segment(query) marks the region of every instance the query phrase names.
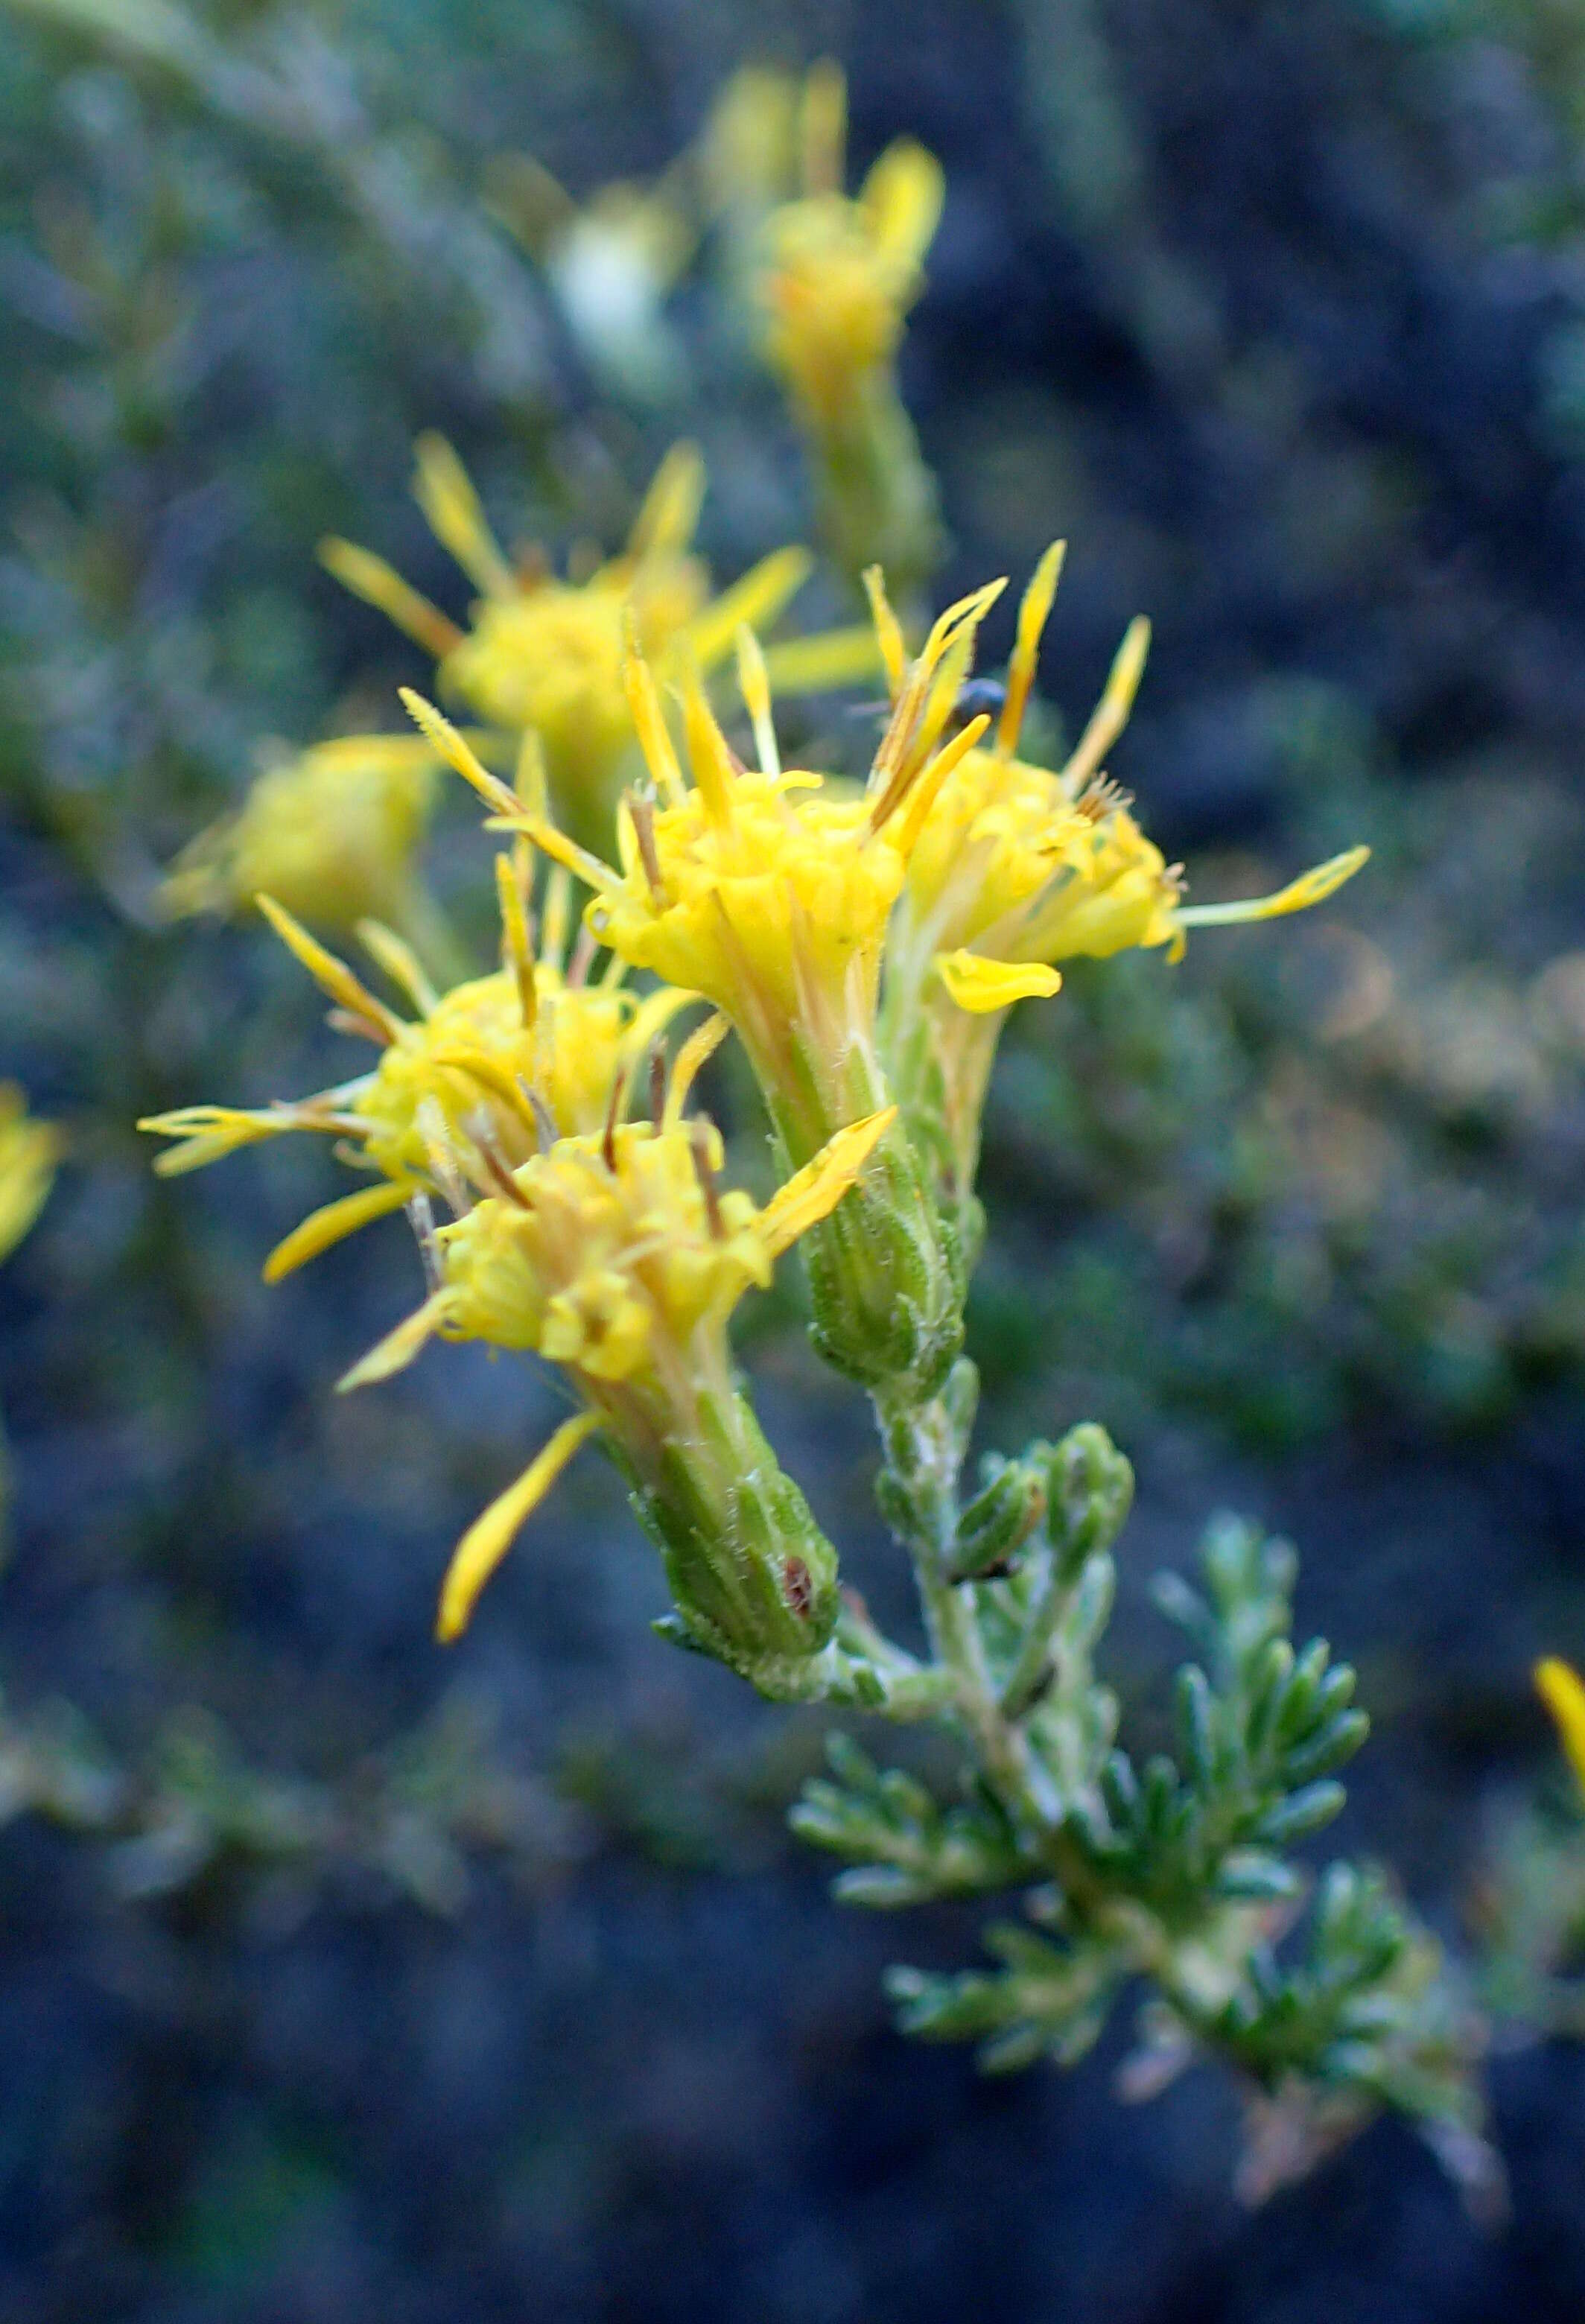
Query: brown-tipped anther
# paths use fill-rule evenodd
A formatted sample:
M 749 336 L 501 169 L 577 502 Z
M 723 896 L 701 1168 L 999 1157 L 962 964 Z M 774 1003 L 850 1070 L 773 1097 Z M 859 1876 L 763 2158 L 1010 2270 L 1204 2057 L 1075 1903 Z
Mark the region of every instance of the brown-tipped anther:
M 654 810 L 652 802 L 635 793 L 629 793 L 628 802 L 640 861 L 653 896 L 657 902 L 664 902 L 663 885 L 654 832 Z
M 617 1167 L 615 1135 L 617 1127 L 625 1111 L 628 1092 L 628 1074 L 621 1072 L 614 1079 L 609 1098 L 601 1144 L 602 1157 L 608 1170 L 614 1176 Z
M 660 1130 L 663 1124 L 668 1090 L 668 1063 L 664 1048 L 658 1043 L 650 1050 L 648 1064 L 649 1100 L 650 1119 L 656 1130 Z
M 515 1207 L 527 1211 L 532 1206 L 514 1179 L 511 1167 L 488 1128 L 481 1121 L 468 1123 L 469 1133 L 481 1157 L 487 1174 L 500 1194 Z
M 710 1125 L 703 1116 L 695 1118 L 690 1125 L 690 1148 L 696 1173 L 705 1202 L 711 1234 L 718 1240 L 725 1239 L 725 1225 L 709 1152 Z

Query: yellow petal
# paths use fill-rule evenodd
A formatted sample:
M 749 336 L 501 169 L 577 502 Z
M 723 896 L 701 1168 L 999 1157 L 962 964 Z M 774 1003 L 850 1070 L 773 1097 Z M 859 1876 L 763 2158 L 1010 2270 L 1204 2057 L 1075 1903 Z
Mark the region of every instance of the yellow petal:
M 485 595 L 511 595 L 514 590 L 513 576 L 491 531 L 474 485 L 452 445 L 433 430 L 419 437 L 416 446 L 415 495 L 433 533 Z
M 915 141 L 902 137 L 889 146 L 873 164 L 863 183 L 858 200 L 868 216 L 874 241 L 882 256 L 906 278 L 914 276 L 937 229 L 945 195 L 945 173 L 937 158 Z
M 347 965 L 312 937 L 294 917 L 268 895 L 261 892 L 254 900 L 282 941 L 331 998 L 384 1035 L 388 1040 L 394 1040 L 402 1029 L 402 1021 L 368 990 Z
M 697 445 L 683 440 L 668 449 L 650 485 L 630 533 L 627 552 L 637 560 L 654 554 L 678 554 L 687 549 L 695 536 L 705 488 L 705 468 Z
M 1004 757 L 1015 750 L 1037 666 L 1039 642 L 1053 603 L 1065 554 L 1065 541 L 1054 541 L 1038 562 L 1020 604 L 1014 651 L 1009 663 L 1007 693 L 999 724 L 998 747 Z
M 403 580 L 385 560 L 340 538 L 327 537 L 319 542 L 317 554 L 322 565 L 355 595 L 392 619 L 396 625 L 438 659 L 442 659 L 460 643 L 465 633 L 442 612 Z
M 1221 904 L 1178 908 L 1172 916 L 1179 927 L 1229 925 L 1268 919 L 1305 909 L 1328 899 L 1359 870 L 1370 856 L 1369 847 L 1360 844 L 1321 863 L 1271 896 Z
M 401 1208 L 418 1189 L 414 1181 L 405 1180 L 365 1187 L 315 1210 L 272 1250 L 263 1267 L 264 1282 L 274 1285 L 300 1266 L 369 1222 Z
M 503 1557 L 518 1532 L 585 1442 L 602 1425 L 599 1415 L 586 1411 L 564 1423 L 514 1483 L 500 1495 L 468 1529 L 456 1545 L 444 1579 L 437 1623 L 437 1637 L 440 1643 L 451 1643 L 465 1630 L 481 1591 Z
M 543 818 L 520 811 L 488 819 L 486 828 L 509 830 L 524 835 L 548 856 L 596 892 L 614 892 L 622 887 L 621 875 Z M 562 906 L 553 924 L 551 894 L 547 892 L 543 954 L 547 959 L 556 960 L 561 948 L 555 937 L 565 934 L 561 925 Z
M 760 770 L 777 779 L 782 770 L 772 715 L 770 686 L 763 650 L 751 628 L 740 624 L 734 641 L 740 692 L 753 731 Z
M 140 1119 L 135 1125 L 142 1131 L 178 1139 L 180 1143 L 154 1159 L 154 1173 L 162 1176 L 181 1175 L 223 1157 L 249 1144 L 309 1125 L 283 1110 L 245 1110 L 210 1105 L 197 1105 Z M 326 1130 L 339 1126 L 324 1122 Z
M 390 979 L 402 990 L 422 1015 L 427 1016 L 437 1005 L 438 995 L 410 945 L 382 923 L 370 918 L 357 922 L 355 931 L 364 948 Z
M 888 678 L 889 690 L 894 700 L 901 690 L 906 671 L 907 655 L 901 629 L 887 595 L 882 568 L 877 564 L 865 569 L 862 576 L 872 615 L 876 641 Z
M 413 689 L 401 687 L 397 690 L 405 709 L 446 761 L 466 780 L 497 813 L 513 814 L 522 804 L 515 791 L 484 768 L 476 755 L 448 719 Z
M 686 1040 L 677 1055 L 668 1085 L 662 1128 L 669 1131 L 679 1123 L 692 1085 L 703 1065 L 720 1046 L 730 1028 L 730 1020 L 718 1012 L 705 1020 Z
M 668 729 L 658 688 L 650 667 L 639 650 L 630 613 L 624 623 L 626 649 L 622 664 L 622 680 L 630 712 L 644 760 L 653 779 L 666 799 L 674 805 L 686 795 L 680 765 Z
M 948 995 L 958 1007 L 972 1014 L 991 1014 L 1024 998 L 1049 997 L 1060 990 L 1062 978 L 1055 969 L 1041 964 L 1004 963 L 982 957 L 964 949 L 937 956 L 935 964 Z
M 810 551 L 799 547 L 789 547 L 771 553 L 696 614 L 685 626 L 683 635 L 702 669 L 708 671 L 730 652 L 737 630 L 743 625 L 755 629 L 770 624 L 808 576 L 815 562 Z
M 837 1131 L 816 1157 L 782 1186 L 760 1213 L 757 1222 L 760 1239 L 772 1259 L 780 1255 L 807 1229 L 826 1216 L 857 1180 L 876 1144 L 898 1116 L 893 1104 Z
M 1150 622 L 1138 615 L 1130 623 L 1116 656 L 1101 697 L 1077 747 L 1062 772 L 1071 795 L 1075 797 L 1125 727 L 1142 677 L 1151 636 Z
M 1572 1668 L 1560 1658 L 1548 1656 L 1536 1663 L 1533 1675 L 1535 1687 L 1558 1729 L 1560 1739 L 1580 1789 L 1585 1794 L 1585 1684 Z
M 444 1288 L 431 1295 L 426 1303 L 388 1333 L 336 1382 L 336 1393 L 346 1393 L 392 1376 L 411 1363 L 441 1323 L 450 1294 Z

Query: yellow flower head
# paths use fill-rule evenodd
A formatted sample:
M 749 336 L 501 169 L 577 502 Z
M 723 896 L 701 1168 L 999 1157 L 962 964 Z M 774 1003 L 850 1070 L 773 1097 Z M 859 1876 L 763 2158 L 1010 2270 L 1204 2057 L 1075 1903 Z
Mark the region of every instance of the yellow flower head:
M 1549 1656 L 1537 1662 L 1534 1674 L 1535 1686 L 1556 1727 L 1561 1743 L 1581 1794 L 1585 1799 L 1585 1683 L 1572 1667 L 1558 1657 Z
M 586 981 L 593 949 L 584 943 L 567 962 L 567 881 L 555 875 L 538 960 L 530 948 L 525 863 L 498 857 L 505 966 L 437 996 L 408 947 L 380 925 L 365 923 L 360 932 L 369 952 L 419 1012 L 411 1020 L 397 1014 L 269 898 L 259 899 L 281 935 L 337 1003 L 336 1022 L 380 1045 L 382 1055 L 373 1071 L 305 1100 L 253 1110 L 198 1105 L 149 1119 L 139 1126 L 180 1141 L 155 1166 L 164 1175 L 181 1174 L 259 1139 L 297 1130 L 337 1136 L 345 1157 L 378 1171 L 381 1181 L 316 1211 L 269 1255 L 263 1272 L 273 1282 L 364 1224 L 423 1194 L 438 1194 L 456 1210 L 494 1187 L 542 1145 L 563 1136 L 594 1133 L 624 1107 L 644 1055 L 689 995 L 665 989 L 640 1001 L 610 974 L 596 985 Z
M 714 1001 L 740 1031 L 793 1158 L 805 1160 L 834 1129 L 875 1105 L 872 1035 L 881 950 L 888 923 L 932 796 L 986 727 L 983 717 L 937 748 L 970 658 L 975 629 L 1002 585 L 995 583 L 947 609 L 908 673 L 862 798 L 828 796 L 819 774 L 780 767 L 763 661 L 750 632 L 740 639 L 740 677 L 760 764 L 745 767 L 723 734 L 695 674 L 684 673 L 683 714 L 692 783 L 685 779 L 650 666 L 635 650 L 625 667 L 631 710 L 657 796 L 628 796 L 620 822 L 617 868 L 585 852 L 486 773 L 448 725 L 415 696 L 403 696 L 426 732 L 510 824 L 596 890 L 585 916 L 589 932 L 631 966 L 647 968 Z
M 734 1441 L 753 1425 L 733 1390 L 725 1323 L 746 1289 L 769 1283 L 775 1258 L 841 1201 L 890 1118 L 884 1112 L 843 1131 L 761 1209 L 747 1194 L 718 1185 L 724 1152 L 713 1125 L 682 1118 L 690 1083 L 709 1041 L 706 1028 L 685 1047 L 653 1122 L 609 1122 L 599 1135 L 564 1138 L 521 1165 L 489 1195 L 433 1238 L 437 1286 L 422 1305 L 346 1376 L 344 1388 L 384 1378 L 410 1363 L 432 1334 L 535 1352 L 565 1369 L 586 1406 L 458 1545 L 442 1597 L 440 1636 L 456 1637 L 490 1572 L 567 1460 L 595 1428 L 604 1428 L 638 1490 L 706 1536 L 731 1536 L 730 1509 L 761 1454 L 743 1464 L 749 1444 Z M 793 1637 L 807 1611 L 805 1578 L 787 1577 Z
M 1189 927 L 1274 918 L 1323 900 L 1359 868 L 1369 851 L 1355 848 L 1317 867 L 1272 897 L 1217 906 L 1184 907 L 1181 866 L 1170 866 L 1131 815 L 1129 798 L 1105 775 L 1103 761 L 1128 719 L 1144 667 L 1150 626 L 1141 618 L 1129 626 L 1101 699 L 1075 750 L 1061 770 L 1049 770 L 1018 758 L 1017 744 L 1064 547 L 1057 542 L 1041 561 L 1024 597 L 995 742 L 962 758 L 935 800 L 912 856 L 904 914 L 893 951 L 908 957 L 917 976 L 927 954 L 956 1005 L 973 1011 L 997 1011 L 1017 997 L 1056 990 L 1055 964 L 1078 955 L 1107 957 L 1125 949 L 1168 945 L 1177 958 Z
M 438 760 L 420 737 L 365 735 L 340 738 L 311 746 L 256 779 L 241 808 L 200 834 L 176 860 L 160 891 L 164 910 L 172 918 L 245 908 L 261 890 L 273 895 L 299 918 L 334 932 L 350 928 L 365 916 L 401 922 L 410 917 L 416 857 L 436 798 Z
M 28 1119 L 23 1092 L 13 1083 L 0 1083 L 0 1259 L 7 1255 L 29 1231 L 49 1194 L 60 1149 L 60 1135 L 52 1126 Z
M 802 104 L 804 195 L 771 212 L 764 229 L 765 259 L 757 290 L 764 312 L 766 356 L 818 427 L 834 428 L 876 378 L 890 373 L 906 317 L 923 286 L 921 263 L 938 223 L 944 192 L 943 172 L 936 159 L 912 140 L 898 140 L 875 161 L 856 199 L 844 196 L 845 88 L 839 68 L 826 63 L 810 71 Z
M 497 726 L 537 732 L 543 744 L 553 807 L 566 826 L 594 844 L 607 844 L 618 774 L 634 733 L 622 667 L 630 629 L 646 657 L 669 675 L 687 661 L 706 672 L 726 657 L 739 625 L 772 622 L 806 577 L 813 561 L 803 549 L 786 548 L 763 559 L 722 595 L 712 598 L 708 569 L 690 550 L 705 484 L 697 447 L 679 443 L 663 460 L 622 552 L 580 579 L 558 579 L 539 556 L 510 566 L 491 532 L 474 488 L 454 450 L 438 436 L 426 435 L 418 445 L 417 495 L 431 527 L 478 589 L 467 631 L 460 630 L 376 558 L 342 540 L 327 540 L 319 552 L 329 569 L 357 595 L 383 610 L 438 658 L 440 686 Z M 822 669 L 813 682 L 833 683 L 873 666 L 872 650 L 862 636 L 840 632 L 836 679 Z

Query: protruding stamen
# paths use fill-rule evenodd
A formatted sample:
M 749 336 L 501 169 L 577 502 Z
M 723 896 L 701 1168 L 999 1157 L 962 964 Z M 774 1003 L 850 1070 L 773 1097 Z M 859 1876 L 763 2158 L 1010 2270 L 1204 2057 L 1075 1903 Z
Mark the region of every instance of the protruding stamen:
M 649 1110 L 651 1124 L 658 1131 L 662 1128 L 666 1114 L 668 1088 L 668 1068 L 666 1053 L 662 1046 L 658 1043 L 648 1053 Z
M 694 778 L 710 819 L 718 828 L 726 828 L 733 821 L 733 766 L 726 742 L 705 696 L 696 669 L 689 669 L 685 671 L 682 690 L 686 734 Z
M 498 816 L 521 816 L 521 804 L 515 790 L 488 771 L 451 722 L 414 689 L 401 687 L 398 695 L 409 715 L 449 765 L 469 783 Z
M 697 1074 L 726 1037 L 730 1025 L 726 1016 L 717 1013 L 705 1019 L 684 1042 L 673 1067 L 661 1127 L 669 1131 L 678 1125 Z
M 737 632 L 735 642 L 740 690 L 752 726 L 760 770 L 775 779 L 782 771 L 772 715 L 770 688 L 763 653 L 754 632 L 743 625 Z
M 1116 656 L 1101 697 L 1074 752 L 1063 770 L 1063 779 L 1072 797 L 1081 791 L 1128 722 L 1144 669 L 1151 635 L 1150 622 L 1138 615 L 1130 623 Z
M 696 532 L 705 488 L 705 470 L 698 446 L 685 439 L 669 447 L 650 484 L 628 537 L 628 554 L 636 560 L 660 554 L 678 555 L 687 550 Z
M 465 632 L 429 600 L 405 582 L 385 560 L 338 537 L 327 537 L 319 541 L 317 553 L 320 563 L 354 595 L 383 613 L 438 660 L 443 660 L 461 642 Z
M 421 1098 L 415 1111 L 415 1124 L 424 1146 L 429 1168 L 455 1217 L 460 1217 L 470 1208 L 470 1202 L 458 1157 L 452 1139 L 450 1129 L 442 1108 L 431 1094 Z
M 328 995 L 356 1019 L 366 1022 L 374 1038 L 392 1042 L 403 1028 L 401 1020 L 369 991 L 348 966 L 309 935 L 290 912 L 267 895 L 260 892 L 254 900 L 279 936 Z
M 548 1154 L 559 1140 L 559 1131 L 553 1114 L 547 1102 L 539 1091 L 530 1086 L 519 1076 L 520 1083 L 529 1100 L 536 1127 L 540 1154 Z
M 520 864 L 502 853 L 495 857 L 495 873 L 502 928 L 504 962 L 512 971 L 518 994 L 521 1019 L 525 1031 L 533 1028 L 538 1004 L 534 959 Z
M 658 787 L 669 802 L 677 804 L 686 795 L 682 771 L 666 724 L 664 714 L 652 673 L 640 649 L 631 611 L 624 619 L 623 682 L 630 710 L 644 759 Z
M 452 445 L 433 430 L 417 439 L 414 493 L 433 533 L 485 595 L 504 596 L 512 594 L 512 575 L 489 527 L 475 489 Z
M 1001 757 L 1010 756 L 1016 748 L 1037 669 L 1039 642 L 1053 603 L 1065 554 L 1066 543 L 1058 540 L 1050 546 L 1038 562 L 1020 604 L 1015 647 L 1009 667 L 1006 698 L 998 727 L 997 749 Z
M 533 1207 L 514 1178 L 510 1165 L 499 1147 L 487 1123 L 472 1121 L 467 1124 L 468 1133 L 478 1152 L 486 1172 L 500 1194 L 518 1209 L 527 1211 Z
M 901 630 L 887 595 L 882 568 L 877 564 L 866 569 L 862 577 L 871 607 L 891 699 L 895 702 L 902 688 L 906 676 L 907 654 Z
M 595 955 L 599 948 L 598 940 L 587 926 L 580 926 L 567 971 L 566 981 L 569 990 L 580 989 L 585 984 Z

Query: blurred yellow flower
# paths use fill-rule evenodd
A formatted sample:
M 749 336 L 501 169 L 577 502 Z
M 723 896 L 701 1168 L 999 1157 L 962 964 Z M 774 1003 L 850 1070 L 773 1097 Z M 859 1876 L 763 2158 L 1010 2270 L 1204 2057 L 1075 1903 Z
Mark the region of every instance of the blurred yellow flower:
M 423 1194 L 438 1194 L 456 1210 L 495 1185 L 549 1139 L 599 1130 L 625 1096 L 649 1047 L 691 995 L 665 989 L 640 1000 L 609 974 L 596 985 L 586 982 L 593 947 L 582 943 L 568 962 L 566 875 L 554 875 L 538 959 L 531 951 L 526 862 L 497 858 L 505 965 L 438 995 L 409 947 L 384 927 L 365 922 L 359 930 L 367 952 L 419 1011 L 415 1019 L 401 1018 L 269 897 L 259 899 L 278 932 L 337 1004 L 333 1021 L 382 1046 L 373 1070 L 309 1098 L 252 1110 L 198 1104 L 147 1119 L 139 1127 L 179 1141 L 154 1167 L 168 1176 L 202 1167 L 245 1145 L 292 1130 L 318 1131 L 344 1140 L 343 1157 L 381 1173 L 380 1181 L 315 1211 L 269 1255 L 263 1274 L 273 1282 L 358 1228 Z
M 28 1118 L 24 1094 L 15 1084 L 0 1082 L 0 1259 L 7 1255 L 29 1231 L 49 1194 L 60 1150 L 60 1136 L 54 1127 Z
M 1585 1683 L 1572 1667 L 1560 1658 L 1550 1656 L 1538 1661 L 1534 1671 L 1534 1684 L 1555 1725 L 1560 1740 L 1582 1796 L 1585 1800 Z
M 846 88 L 839 68 L 825 62 L 810 69 L 801 106 L 802 197 L 777 208 L 765 222 L 763 265 L 756 292 L 764 311 L 766 356 L 816 426 L 829 430 L 863 395 L 871 382 L 891 371 L 908 311 L 923 288 L 922 261 L 939 221 L 945 182 L 939 161 L 913 140 L 898 139 L 874 162 L 856 198 L 844 195 Z M 744 115 L 770 113 L 770 88 L 756 87 L 738 97 Z
M 416 493 L 432 529 L 481 592 L 464 632 L 370 553 L 334 539 L 320 545 L 325 565 L 355 594 L 381 608 L 438 659 L 439 685 L 497 727 L 536 731 L 543 744 L 553 812 L 568 831 L 595 847 L 610 844 L 611 818 L 634 733 L 622 675 L 625 633 L 630 624 L 644 654 L 669 675 L 688 660 L 706 673 L 727 657 L 739 625 L 772 623 L 812 569 L 809 553 L 793 546 L 773 552 L 721 595 L 712 597 L 708 569 L 690 550 L 705 489 L 705 468 L 696 446 L 680 443 L 666 455 L 622 553 L 578 581 L 558 579 L 537 556 L 510 566 L 491 532 L 476 494 L 455 452 L 441 438 L 428 434 L 419 442 Z M 860 632 L 842 632 L 837 659 L 811 682 L 828 686 L 873 669 L 873 647 Z
M 159 891 L 163 910 L 171 918 L 246 908 L 262 890 L 275 896 L 294 914 L 333 933 L 349 929 L 367 916 L 410 928 L 417 909 L 416 857 L 436 798 L 438 762 L 434 752 L 417 736 L 358 735 L 321 742 L 258 776 L 241 807 L 199 834 L 178 857 Z

